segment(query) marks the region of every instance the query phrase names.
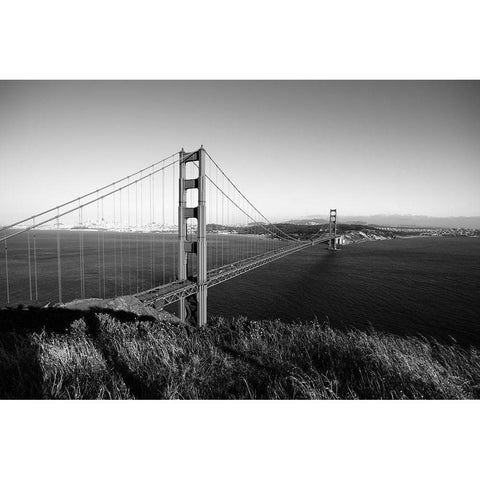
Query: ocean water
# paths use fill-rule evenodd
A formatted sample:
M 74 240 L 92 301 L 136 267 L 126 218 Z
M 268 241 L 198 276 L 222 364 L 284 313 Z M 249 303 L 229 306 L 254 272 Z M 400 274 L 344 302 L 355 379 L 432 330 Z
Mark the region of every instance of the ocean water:
M 354 327 L 364 329 L 371 327 L 395 334 L 417 334 L 444 339 L 454 338 L 461 344 L 480 345 L 480 238 L 423 237 L 360 243 L 347 246 L 336 252 L 329 251 L 322 245 L 310 248 L 284 258 L 210 289 L 208 293 L 208 314 L 229 317 L 242 315 L 254 319 L 280 319 L 287 321 L 318 319 L 340 328 Z M 171 280 L 176 259 L 176 238 L 172 235 L 154 235 L 83 232 L 86 297 L 110 296 L 131 293 Z M 58 300 L 56 232 L 38 231 L 35 236 L 37 259 L 37 289 L 40 303 Z M 8 242 L 9 290 L 11 302 L 29 303 L 30 287 L 35 297 L 35 284 L 29 280 L 28 238 L 21 236 Z M 61 232 L 61 264 L 63 301 L 80 297 L 79 267 L 79 232 Z M 223 261 L 237 254 L 233 237 L 212 235 L 209 239 L 209 268 L 222 262 L 217 246 L 223 245 Z M 6 304 L 5 257 L 0 252 L 0 304 Z M 30 236 L 30 271 L 34 269 L 32 247 L 34 239 Z M 123 282 L 115 281 L 115 271 L 118 275 L 123 271 Z
M 455 338 L 459 343 L 480 345 L 480 238 L 452 237 L 423 237 L 418 238 L 386 240 L 349 245 L 339 251 L 331 252 L 320 246 L 302 251 L 210 289 L 208 298 L 210 314 L 229 316 L 243 315 L 253 319 L 281 319 L 287 321 L 318 319 L 337 327 L 375 328 L 382 331 L 399 334 L 417 334 L 444 339 Z

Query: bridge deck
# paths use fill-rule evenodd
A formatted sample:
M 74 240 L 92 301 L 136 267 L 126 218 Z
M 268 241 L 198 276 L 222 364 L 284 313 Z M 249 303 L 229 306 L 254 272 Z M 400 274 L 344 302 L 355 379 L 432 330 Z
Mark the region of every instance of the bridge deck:
M 207 288 L 213 287 L 230 279 L 253 270 L 266 264 L 309 247 L 320 244 L 329 242 L 334 238 L 339 238 L 340 235 L 333 236 L 321 237 L 311 241 L 303 241 L 293 246 L 260 255 L 211 270 L 207 274 Z M 196 283 L 188 280 L 184 281 L 176 281 L 133 295 L 147 305 L 155 304 L 159 306 L 165 306 L 174 303 L 180 299 L 197 293 L 198 287 Z

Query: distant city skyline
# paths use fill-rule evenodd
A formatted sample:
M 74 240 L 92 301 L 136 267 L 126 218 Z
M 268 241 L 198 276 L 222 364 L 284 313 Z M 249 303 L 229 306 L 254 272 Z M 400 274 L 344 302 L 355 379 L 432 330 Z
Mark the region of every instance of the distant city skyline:
M 337 208 L 340 215 L 408 214 L 441 217 L 480 215 L 478 180 L 480 175 L 480 81 L 446 81 L 60 81 L 0 81 L 0 201 L 2 205 L 0 223 L 16 221 L 125 176 L 183 148 L 191 150 L 203 145 L 251 201 L 272 221 L 283 220 L 328 213 L 328 208 Z

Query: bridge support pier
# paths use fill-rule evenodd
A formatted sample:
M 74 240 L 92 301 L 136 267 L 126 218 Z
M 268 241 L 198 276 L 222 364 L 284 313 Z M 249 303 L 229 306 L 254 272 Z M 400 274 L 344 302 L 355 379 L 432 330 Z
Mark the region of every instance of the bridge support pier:
M 329 236 L 332 237 L 329 242 L 328 249 L 332 250 L 336 250 L 337 244 L 336 233 L 337 235 L 337 210 L 335 209 L 330 209 L 329 224 Z
M 189 258 L 194 254 L 196 258 L 196 276 L 189 279 L 196 282 L 198 286 L 197 295 L 179 300 L 179 319 L 184 320 L 192 320 L 199 326 L 204 326 L 207 322 L 207 262 L 206 217 L 206 184 L 205 161 L 205 152 L 202 146 L 199 150 L 186 154 L 182 148 L 179 159 L 180 166 L 179 171 L 179 228 L 178 233 L 179 237 L 178 280 L 187 280 Z M 197 237 L 195 241 L 187 241 L 187 222 L 189 218 L 197 218 Z M 188 189 L 197 189 L 198 195 L 198 204 L 195 208 L 186 206 L 186 193 Z M 197 162 L 199 171 L 198 178 L 186 179 L 186 166 L 187 162 Z

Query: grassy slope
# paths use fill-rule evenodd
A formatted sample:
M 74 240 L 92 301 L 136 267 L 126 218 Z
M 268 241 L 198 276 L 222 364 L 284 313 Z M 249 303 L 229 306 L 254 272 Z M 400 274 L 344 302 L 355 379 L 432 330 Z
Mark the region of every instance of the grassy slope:
M 332 399 L 341 398 L 480 398 L 480 350 L 468 350 L 416 338 L 403 338 L 371 331 L 367 333 L 358 331 L 342 332 L 318 323 L 292 324 L 252 321 L 243 318 L 232 320 L 215 319 L 203 330 L 156 321 L 120 322 L 103 313 L 89 318 L 74 321 L 66 333 L 40 331 L 19 333 L 0 333 L 0 398 L 13 398 L 280 398 Z

